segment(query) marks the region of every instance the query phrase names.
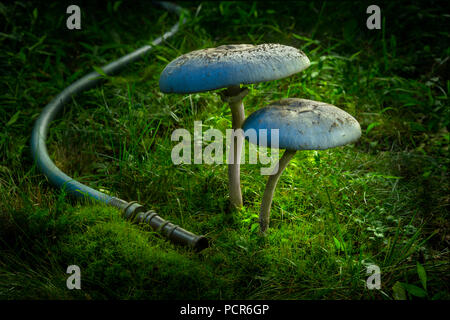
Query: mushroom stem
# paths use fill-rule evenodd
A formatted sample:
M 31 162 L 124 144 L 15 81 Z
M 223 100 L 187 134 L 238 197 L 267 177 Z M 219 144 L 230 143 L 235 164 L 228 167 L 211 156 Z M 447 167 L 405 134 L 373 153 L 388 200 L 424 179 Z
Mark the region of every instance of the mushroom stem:
M 244 136 L 240 132 L 236 132 L 237 129 L 242 129 L 242 125 L 245 119 L 245 114 L 244 110 L 243 99 L 248 92 L 246 88 L 242 89 L 238 86 L 231 86 L 224 92 L 223 100 L 229 103 L 232 115 L 232 125 L 233 133 L 232 137 L 233 141 L 231 146 L 233 150 L 230 150 L 228 162 L 228 175 L 229 193 L 231 205 L 236 209 L 240 209 L 243 204 L 240 182 L 240 161 Z
M 289 162 L 295 154 L 297 150 L 286 150 L 283 155 L 279 161 L 278 166 L 278 171 L 274 171 L 272 175 L 269 176 L 266 186 L 264 194 L 262 200 L 260 211 L 259 221 L 260 225 L 260 234 L 265 235 L 266 232 L 269 226 L 270 214 L 270 210 L 272 202 L 275 189 L 279 178 Z

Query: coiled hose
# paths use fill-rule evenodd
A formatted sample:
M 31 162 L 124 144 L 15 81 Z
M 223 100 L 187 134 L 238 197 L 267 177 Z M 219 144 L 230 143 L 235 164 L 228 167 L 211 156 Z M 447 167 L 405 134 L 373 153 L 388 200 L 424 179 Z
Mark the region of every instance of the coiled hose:
M 144 206 L 134 201 L 129 202 L 103 193 L 89 187 L 75 180 L 64 173 L 53 163 L 49 156 L 46 145 L 46 140 L 49 129 L 50 123 L 62 109 L 63 105 L 75 94 L 91 88 L 103 81 L 98 72 L 91 72 L 67 87 L 59 94 L 45 107 L 34 125 L 31 138 L 31 147 L 32 155 L 37 166 L 53 185 L 60 188 L 64 188 L 72 196 L 101 202 L 117 208 L 121 210 L 124 218 L 136 223 L 150 225 L 152 229 L 156 230 L 175 243 L 186 245 L 199 251 L 209 246 L 206 237 L 196 235 L 162 218 L 154 210 L 146 210 Z M 108 64 L 101 68 L 105 74 L 111 75 L 117 72 L 127 65 L 137 60 L 149 52 L 164 40 L 173 36 L 179 30 L 180 24 L 186 23 L 186 17 L 173 26 L 170 31 L 155 39 L 151 45 L 144 46 L 131 53 L 124 56 L 113 62 Z M 155 2 L 165 9 L 178 15 L 187 14 L 186 10 L 177 5 L 167 2 Z

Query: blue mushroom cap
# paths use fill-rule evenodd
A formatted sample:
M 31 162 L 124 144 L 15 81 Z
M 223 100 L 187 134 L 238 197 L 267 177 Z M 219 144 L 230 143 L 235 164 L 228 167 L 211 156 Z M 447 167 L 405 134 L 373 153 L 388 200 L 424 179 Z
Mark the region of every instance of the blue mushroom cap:
M 310 65 L 310 61 L 303 52 L 295 48 L 278 44 L 266 44 L 258 45 L 240 44 L 238 45 L 227 45 L 195 51 L 182 55 L 168 64 L 161 74 L 159 82 L 160 90 L 165 93 L 190 93 L 207 91 L 242 84 L 249 84 L 279 79 L 292 75 L 305 69 Z
M 278 101 L 258 110 L 249 116 L 245 121 L 243 125 L 243 129 L 246 137 L 250 142 L 264 147 L 273 146 L 271 139 L 271 129 L 279 129 L 279 149 L 302 150 L 319 150 L 331 148 L 351 143 L 359 139 L 361 135 L 361 131 L 360 126 L 356 119 L 344 111 L 332 105 L 311 100 L 293 98 Z M 252 136 L 248 130 L 256 129 L 256 141 L 252 141 Z M 266 132 L 267 138 L 261 138 L 262 132 Z M 260 129 L 266 129 L 267 131 L 260 131 Z

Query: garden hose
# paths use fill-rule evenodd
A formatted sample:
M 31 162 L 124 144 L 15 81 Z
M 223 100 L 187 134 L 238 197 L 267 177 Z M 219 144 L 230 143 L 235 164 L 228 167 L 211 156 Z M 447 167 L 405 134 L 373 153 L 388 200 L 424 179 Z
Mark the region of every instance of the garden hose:
M 98 72 L 91 72 L 67 87 L 50 102 L 42 111 L 34 126 L 31 137 L 31 147 L 32 155 L 37 166 L 53 185 L 60 188 L 64 188 L 70 195 L 81 198 L 98 201 L 119 208 L 123 213 L 124 218 L 135 223 L 148 225 L 175 243 L 186 245 L 199 251 L 209 246 L 206 237 L 196 235 L 163 219 L 154 210 L 146 210 L 144 206 L 134 201 L 129 202 L 106 194 L 91 188 L 73 179 L 61 171 L 50 158 L 47 149 L 46 140 L 51 122 L 62 109 L 63 105 L 76 94 L 95 86 L 104 80 Z M 185 23 L 186 18 L 172 26 L 170 31 L 157 38 L 149 45 L 144 46 L 112 62 L 101 68 L 106 75 L 111 75 L 145 55 L 164 40 L 174 35 L 179 29 L 180 25 Z M 168 2 L 155 2 L 165 9 L 176 14 L 181 17 L 189 12 L 179 6 Z

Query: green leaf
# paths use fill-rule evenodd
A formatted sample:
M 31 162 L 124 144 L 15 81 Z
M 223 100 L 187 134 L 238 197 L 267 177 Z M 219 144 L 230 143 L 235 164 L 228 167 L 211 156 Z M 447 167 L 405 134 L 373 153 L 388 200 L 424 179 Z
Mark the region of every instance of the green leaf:
M 107 77 L 107 74 L 99 67 L 93 66 L 93 69 L 98 73 L 104 77 Z
M 359 51 L 351 55 L 349 59 L 352 60 L 353 60 L 362 52 L 364 51 L 362 50 Z
M 308 43 L 320 44 L 319 43 L 321 42 L 317 40 L 316 40 L 303 36 L 302 36 L 292 33 L 292 36 L 297 39 L 302 40 Z
M 7 127 L 10 126 L 16 122 L 20 114 L 20 111 L 17 111 L 11 118 L 6 125 Z
M 423 298 L 427 296 L 427 295 L 426 291 L 419 287 L 414 285 L 403 283 L 402 284 L 403 286 L 407 292 L 414 296 L 420 297 Z
M 375 173 L 367 173 L 366 176 L 369 177 L 381 177 L 387 179 L 401 179 L 404 177 L 396 176 L 386 175 L 374 172 Z
M 116 12 L 117 12 L 118 9 L 122 2 L 123 1 L 116 1 L 113 6 L 113 11 Z
M 167 63 L 171 62 L 164 57 L 159 55 L 156 55 L 156 58 L 166 63 Z
M 28 49 L 29 51 L 33 51 L 36 47 L 40 46 L 46 38 L 47 35 L 43 35 L 37 42 L 30 47 L 28 47 Z
M 367 134 L 375 127 L 380 125 L 382 123 L 378 122 L 374 122 L 370 124 L 369 124 L 367 128 L 366 129 L 366 134 Z
M 397 110 L 392 107 L 387 107 L 385 108 L 380 111 L 380 115 L 381 114 L 389 110 L 395 110 L 393 111 Z
M 341 245 L 339 241 L 336 237 L 333 237 L 334 242 L 337 249 L 339 250 L 341 249 Z
M 417 263 L 417 271 L 421 282 L 424 289 L 427 290 L 427 277 L 425 269 L 418 261 Z
M 393 296 L 395 300 L 407 300 L 407 298 L 405 290 L 401 283 L 397 281 L 392 288 L 393 292 Z

